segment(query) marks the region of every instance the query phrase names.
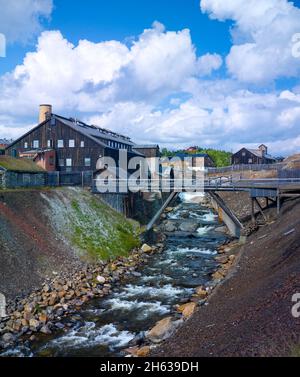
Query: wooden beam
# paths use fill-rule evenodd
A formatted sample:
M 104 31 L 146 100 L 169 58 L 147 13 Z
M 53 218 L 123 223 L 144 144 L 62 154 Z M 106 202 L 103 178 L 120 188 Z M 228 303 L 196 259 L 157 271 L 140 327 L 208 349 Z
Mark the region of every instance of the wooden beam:
M 256 223 L 255 212 L 254 198 L 251 198 L 251 219 L 253 224 L 255 224 Z
M 258 198 L 254 198 L 255 203 L 256 203 L 259 208 L 259 210 L 263 217 L 266 222 L 267 222 L 267 219 L 263 211 L 263 209 L 260 204 L 258 200 L 256 199 Z

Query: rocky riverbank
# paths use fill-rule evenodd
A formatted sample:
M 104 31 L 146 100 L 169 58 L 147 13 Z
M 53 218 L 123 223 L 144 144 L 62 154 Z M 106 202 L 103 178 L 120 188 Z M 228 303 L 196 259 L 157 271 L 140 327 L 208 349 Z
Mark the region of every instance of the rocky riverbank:
M 134 249 L 129 257 L 120 257 L 112 261 L 106 262 L 98 262 L 92 265 L 88 265 L 71 275 L 58 276 L 44 283 L 41 289 L 36 289 L 27 297 L 8 301 L 7 316 L 0 321 L 0 333 L 1 337 L 0 344 L 2 351 L 17 344 L 21 344 L 35 341 L 38 334 L 43 334 L 47 335 L 57 331 L 62 331 L 66 328 L 71 327 L 76 321 L 76 312 L 87 302 L 92 299 L 107 296 L 111 291 L 113 286 L 120 283 L 127 277 L 135 274 L 136 269 L 147 262 L 152 254 L 163 251 L 163 244 L 159 243 L 153 246 L 149 246 L 145 244 L 140 248 Z
M 218 263 L 218 268 L 211 276 L 211 280 L 204 286 L 200 286 L 195 288 L 193 293 L 186 303 L 182 304 L 182 303 L 175 305 L 176 313 L 172 316 L 167 316 L 159 321 L 150 329 L 146 332 L 143 339 L 134 339 L 131 343 L 131 347 L 125 349 L 124 352 L 127 356 L 136 357 L 147 357 L 162 343 L 174 334 L 175 331 L 193 316 L 196 311 L 202 306 L 207 305 L 208 301 L 213 294 L 215 290 L 229 274 L 239 255 L 239 242 L 235 240 L 226 242 L 217 249 L 218 255 L 214 258 Z

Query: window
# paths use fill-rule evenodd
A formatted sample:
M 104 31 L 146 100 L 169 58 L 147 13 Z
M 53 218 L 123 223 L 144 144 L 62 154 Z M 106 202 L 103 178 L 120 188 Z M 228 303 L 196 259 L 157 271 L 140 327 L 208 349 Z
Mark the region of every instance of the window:
M 242 152 L 242 156 L 245 157 L 246 156 L 246 152 Z
M 84 166 L 86 167 L 90 167 L 91 165 L 91 158 L 85 158 L 84 161 Z
M 72 159 L 71 158 L 67 158 L 66 161 L 66 166 L 68 167 L 72 167 Z
M 85 146 L 84 141 L 81 141 L 80 143 L 80 147 L 84 147 Z
M 47 139 L 47 146 L 48 148 L 52 148 L 53 146 L 53 140 L 49 139 L 48 141 Z
M 33 143 L 33 148 L 39 148 L 39 140 L 34 140 Z
M 59 148 L 63 148 L 64 146 L 64 141 L 62 140 L 58 140 L 57 143 L 57 147 Z
M 74 148 L 75 146 L 75 141 L 76 140 L 73 139 L 69 140 L 69 146 L 70 148 Z
M 64 159 L 59 159 L 59 165 L 60 167 L 64 167 Z
M 28 147 L 28 142 L 25 142 L 24 144 L 24 148 L 27 149 Z
M 253 162 L 252 158 L 249 158 L 248 161 L 249 164 L 252 164 Z

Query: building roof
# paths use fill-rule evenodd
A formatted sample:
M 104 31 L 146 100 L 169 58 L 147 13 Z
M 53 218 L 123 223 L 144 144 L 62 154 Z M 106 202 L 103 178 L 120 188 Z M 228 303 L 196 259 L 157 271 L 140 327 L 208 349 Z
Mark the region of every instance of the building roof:
M 264 153 L 263 152 L 263 151 L 259 149 L 255 149 L 243 148 L 246 149 L 253 154 L 258 157 L 263 158 L 263 157 L 268 159 L 275 160 L 275 158 L 268 154 Z
M 152 149 L 156 148 L 155 149 L 159 148 L 159 145 L 155 144 L 150 144 L 146 145 L 135 145 L 134 144 L 133 149 Z
M 204 153 L 193 154 L 187 153 L 177 153 L 173 156 L 176 157 L 184 158 L 188 157 L 195 158 L 195 157 L 210 158 L 210 156 L 208 154 Z
M 54 115 L 58 120 L 86 136 L 91 137 L 94 141 L 98 141 L 101 145 L 107 147 L 107 144 L 101 142 L 100 138 L 117 142 L 132 146 L 135 145 L 134 144 L 129 137 L 125 136 L 103 128 L 93 125 L 89 125 L 76 119 L 70 118 L 69 119 L 58 115 Z
M 0 170 L 10 171 L 21 172 L 46 172 L 42 168 L 37 165 L 32 161 L 28 159 L 12 158 L 14 157 L 6 156 L 0 156 Z
M 101 139 L 109 140 L 128 145 L 133 146 L 134 144 L 129 137 L 125 136 L 103 128 L 93 125 L 89 125 L 81 121 L 71 118 L 67 118 L 52 113 L 52 117 L 53 117 L 64 124 L 87 137 L 88 137 L 98 144 L 102 146 L 102 147 L 114 149 L 113 147 L 109 147 L 106 143 L 102 142 Z M 39 127 L 45 123 L 49 121 L 49 118 L 20 137 L 9 144 L 9 147 L 18 142 L 24 137 L 31 133 L 31 132 Z

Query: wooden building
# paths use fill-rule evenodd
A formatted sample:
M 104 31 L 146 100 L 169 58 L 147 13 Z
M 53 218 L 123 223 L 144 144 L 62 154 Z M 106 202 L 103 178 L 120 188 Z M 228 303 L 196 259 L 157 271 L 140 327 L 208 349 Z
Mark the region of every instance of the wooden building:
M 251 164 L 270 164 L 275 163 L 277 162 L 276 158 L 275 158 L 268 154 L 268 147 L 263 144 L 256 149 L 243 148 L 239 150 L 239 151 L 232 155 L 232 165 Z
M 133 148 L 133 150 L 138 152 L 145 156 L 145 157 L 150 158 L 156 157 L 160 157 L 160 149 L 159 145 L 152 144 L 150 145 L 135 145 Z
M 11 188 L 26 187 L 41 187 L 46 185 L 47 179 L 47 172 L 43 169 L 35 164 L 33 161 L 13 158 L 9 156 L 0 156 L 0 188 L 5 189 Z
M 5 148 L 10 144 L 11 144 L 13 140 L 4 139 L 0 139 L 0 155 L 4 155 L 5 153 Z
M 95 171 L 98 159 L 105 156 L 114 158 L 118 164 L 119 152 L 122 149 L 127 150 L 129 158 L 136 156 L 143 156 L 137 151 L 133 151 L 134 144 L 129 137 L 92 125 L 88 125 L 82 122 L 72 118 L 66 118 L 52 113 L 52 105 L 40 105 L 39 124 L 34 128 L 10 144 L 6 149 L 6 154 L 13 157 L 25 157 L 33 159 L 33 155 L 42 160 L 39 165 L 49 170 L 65 171 L 69 172 L 76 171 Z

